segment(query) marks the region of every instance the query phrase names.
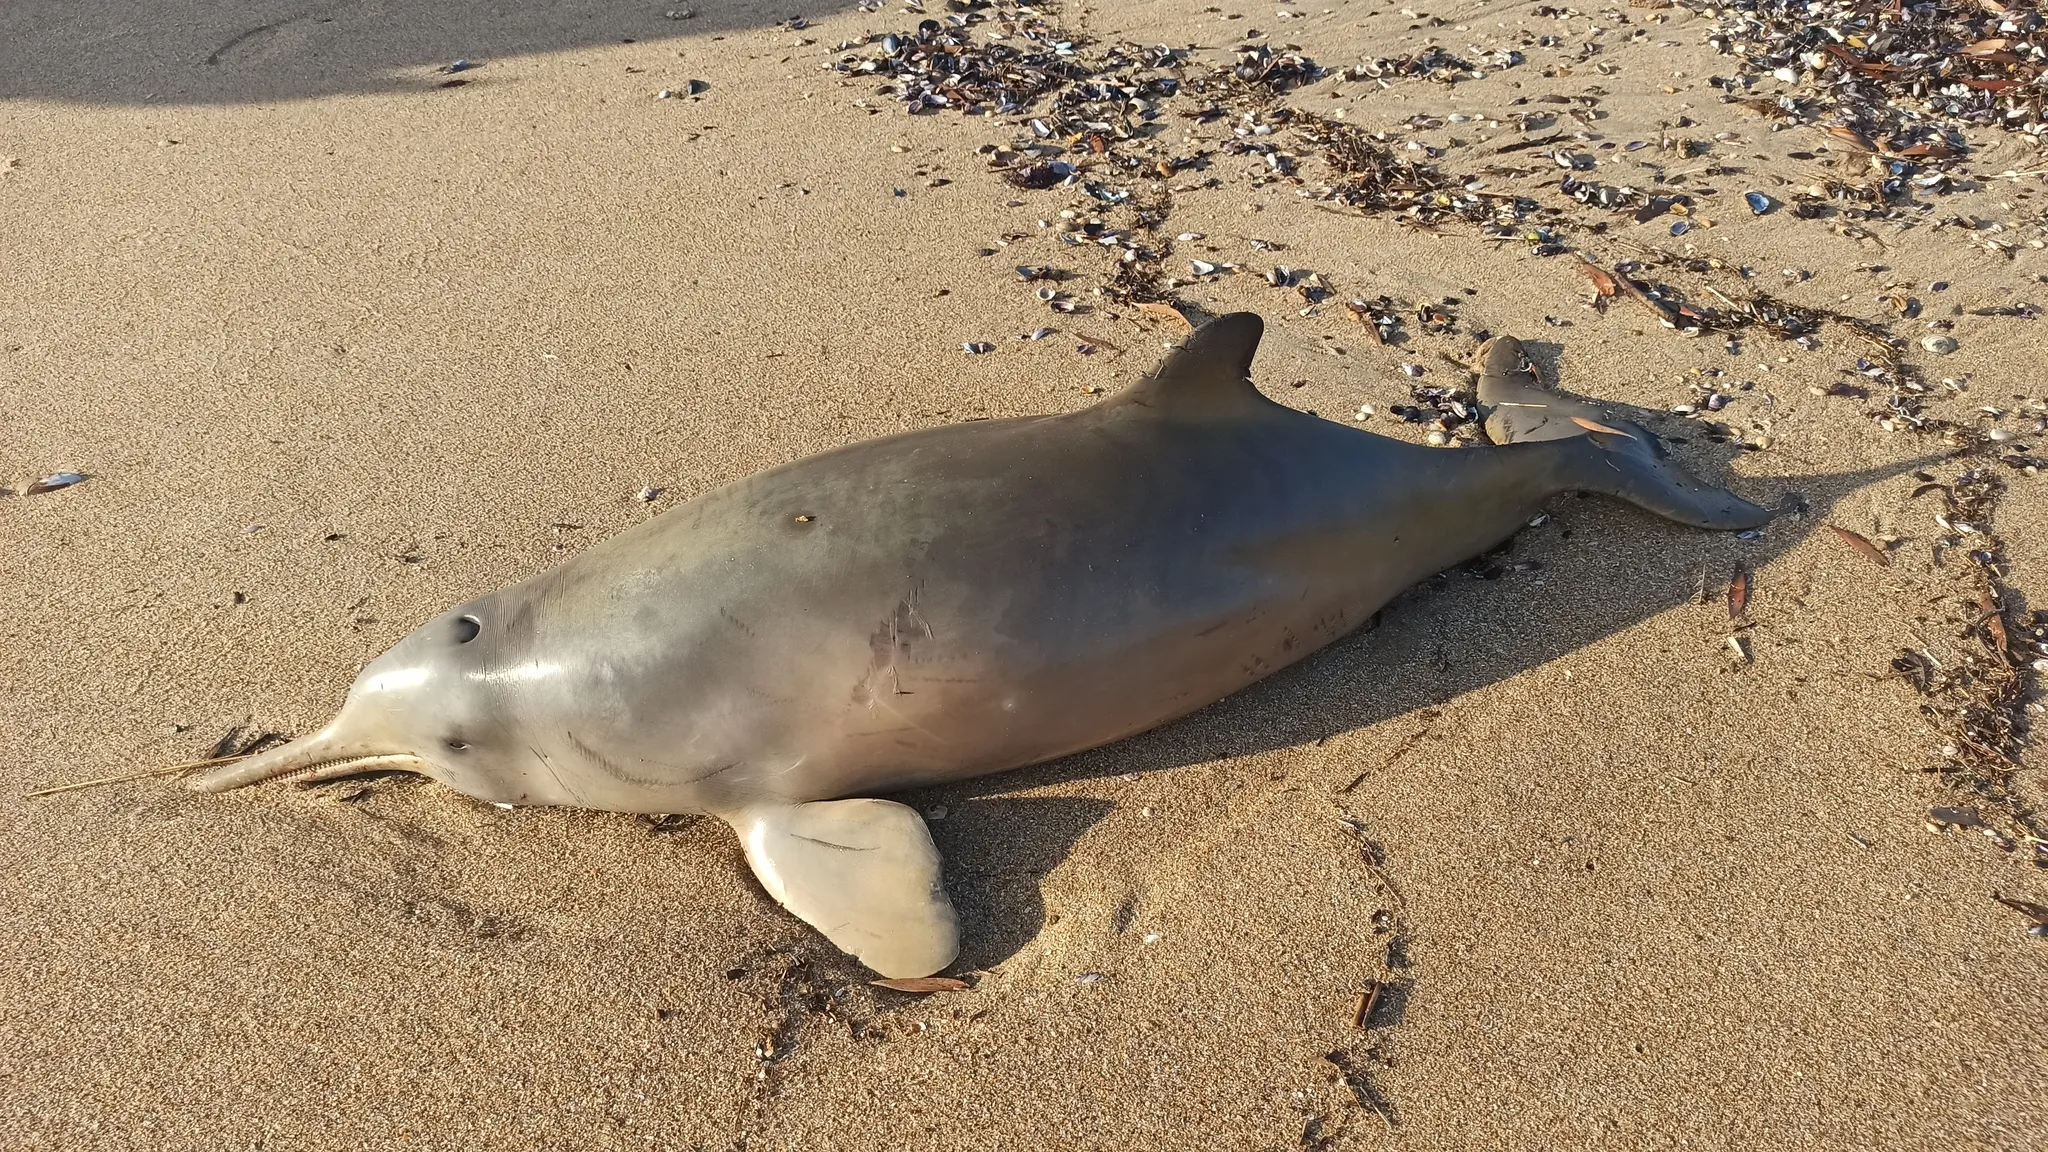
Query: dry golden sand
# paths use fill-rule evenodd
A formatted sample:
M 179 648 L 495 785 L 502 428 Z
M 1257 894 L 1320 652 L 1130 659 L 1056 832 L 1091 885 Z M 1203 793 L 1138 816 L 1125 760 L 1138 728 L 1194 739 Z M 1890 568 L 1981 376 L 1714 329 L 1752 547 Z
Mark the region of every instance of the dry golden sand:
M 956 419 L 1072 409 L 1133 378 L 1172 332 L 1148 316 L 1055 318 L 1128 348 L 1124 358 L 1013 338 L 1049 319 L 1006 267 L 1076 259 L 1035 227 L 1067 194 L 1014 192 L 982 172 L 973 147 L 1008 135 L 996 120 L 909 116 L 818 69 L 837 41 L 912 21 L 813 5 L 753 16 L 711 0 L 695 22 L 593 3 L 522 17 L 459 4 L 427 20 L 408 7 L 15 5 L 0 15 L 0 153 L 19 159 L 0 182 L 0 475 L 92 474 L 71 491 L 0 502 L 0 877 L 0 1148 L 1089 1148 L 2038 1147 L 2048 1122 L 2048 950 L 1991 891 L 2043 900 L 2043 876 L 1980 837 L 1926 831 L 1938 734 L 1888 664 L 1902 643 L 1964 648 L 1907 469 L 1940 443 L 1877 431 L 1854 400 L 1814 398 L 1846 353 L 1798 354 L 1765 381 L 1781 402 L 1768 452 L 1689 458 L 1764 499 L 1799 491 L 1814 509 L 1749 543 L 1570 498 L 1514 546 L 1541 571 L 1426 583 L 1372 631 L 1170 729 L 1065 763 L 924 794 L 966 924 L 971 991 L 917 999 L 866 988 L 863 973 L 764 898 L 715 821 L 660 831 L 624 815 L 491 808 L 409 777 L 197 797 L 159 780 L 24 801 L 30 787 L 193 759 L 233 726 L 301 733 L 329 715 L 358 666 L 445 604 L 507 584 L 710 486 L 836 443 Z M 1568 261 L 1318 211 L 1284 185 L 1248 187 L 1257 158 L 1217 160 L 1222 186 L 1179 196 L 1171 222 L 1241 263 L 1258 235 L 1353 295 L 1466 296 L 1466 323 L 1540 340 L 1577 392 L 1660 409 L 1682 398 L 1686 368 L 1773 360 L 1788 349 L 1756 336 L 1739 362 L 1621 305 L 1596 315 Z M 1370 347 L 1341 308 L 1303 320 L 1294 299 L 1244 275 L 1189 290 L 1210 311 L 1259 307 L 1272 323 L 1257 375 L 1271 394 L 1334 417 L 1406 399 L 1398 352 Z M 1760 134 L 1767 169 L 1794 144 L 1734 118 L 1699 81 L 1715 68 L 1682 18 L 1610 51 L 1608 139 L 1643 136 L 1687 102 L 1703 128 Z M 1817 271 L 1787 295 L 1874 316 L 1871 253 L 1815 224 L 1727 209 L 1700 246 L 1734 261 Z M 1587 83 L 1542 77 L 1537 62 L 1472 85 L 1323 86 L 1293 101 L 1378 125 Z M 1966 316 L 1936 374 L 1976 374 L 1949 414 L 2039 390 L 2040 328 Z M 1896 237 L 1890 275 L 1982 302 L 2048 268 L 2030 249 L 2010 263 L 1924 228 Z M 1068 15 L 1095 36 L 1222 46 L 1271 8 L 1153 3 Z M 1341 0 L 1280 30 L 1329 65 L 1414 46 L 1410 20 Z M 2042 482 L 2018 475 L 1998 515 L 2025 595 L 2045 571 Z M 1738 559 L 1754 568 L 1752 666 L 1731 668 L 1718 589 Z M 1911 537 L 1881 570 L 1816 528 L 1820 520 Z M 1520 5 L 1439 11 L 1480 31 L 1530 18 Z M 441 91 L 433 63 L 480 59 L 467 87 Z M 1369 1032 L 1352 1027 L 1356 996 L 1387 977 Z M 698 101 L 650 98 L 695 76 L 712 84 Z M 993 259 L 976 251 L 1015 231 L 1032 235 Z

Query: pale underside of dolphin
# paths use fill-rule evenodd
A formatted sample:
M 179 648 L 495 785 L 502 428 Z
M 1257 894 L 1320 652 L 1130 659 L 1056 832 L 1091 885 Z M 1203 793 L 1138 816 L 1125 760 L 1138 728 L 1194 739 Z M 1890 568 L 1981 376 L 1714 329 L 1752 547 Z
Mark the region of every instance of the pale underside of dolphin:
M 1214 703 L 1354 630 L 1410 584 L 1498 545 L 1560 491 L 1604 492 L 1690 526 L 1734 530 L 1764 523 L 1767 511 L 1685 475 L 1646 430 L 1540 387 L 1512 338 L 1482 349 L 1480 399 L 1495 446 L 1433 450 L 1370 434 L 1268 401 L 1248 378 L 1263 323 L 1239 313 L 1205 324 L 1143 380 L 1092 408 L 1066 415 L 955 424 L 847 446 L 748 477 L 683 504 L 518 585 L 449 609 L 367 665 L 335 719 L 314 734 L 193 781 L 206 792 L 286 777 L 312 781 L 385 768 L 421 772 L 479 800 L 648 813 L 711 813 L 733 825 L 765 890 L 839 946 L 887 977 L 933 974 L 957 956 L 959 930 L 927 829 L 913 809 L 869 795 L 1008 770 L 1113 742 Z

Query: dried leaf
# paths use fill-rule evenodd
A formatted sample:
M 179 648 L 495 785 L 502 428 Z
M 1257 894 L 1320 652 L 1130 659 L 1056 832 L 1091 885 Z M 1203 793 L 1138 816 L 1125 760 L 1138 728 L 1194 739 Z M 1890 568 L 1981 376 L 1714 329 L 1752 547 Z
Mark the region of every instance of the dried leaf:
M 2009 639 L 2001 609 L 1989 591 L 1980 594 L 1979 607 L 1982 617 L 1982 624 L 1987 636 L 2002 659 L 2010 663 Z
M 905 993 L 924 994 L 946 991 L 962 991 L 969 987 L 965 982 L 955 978 L 931 976 L 915 978 L 884 978 L 871 981 L 871 985 Z
M 1835 139 L 1868 152 L 1876 151 L 1875 145 L 1865 135 L 1850 127 L 1837 125 L 1826 127 L 1825 132 Z
M 1582 260 L 1578 268 L 1593 284 L 1600 297 L 1614 297 L 1619 290 L 1614 278 L 1604 269 L 1590 262 Z
M 1826 525 L 1836 536 L 1853 549 L 1881 566 L 1889 566 L 1890 560 L 1888 554 L 1862 535 L 1852 531 L 1835 525 Z
M 1633 435 L 1627 432 L 1601 423 L 1576 416 L 1571 416 L 1572 422 L 1589 431 L 1622 436 L 1631 439 L 1637 439 Z
M 1738 564 L 1727 589 L 1727 604 L 1731 621 L 1740 621 L 1744 616 L 1749 599 L 1750 585 L 1750 577 L 1748 572 Z
M 1172 320 L 1192 331 L 1193 325 L 1178 309 L 1169 304 L 1157 302 L 1142 302 L 1135 306 L 1137 310 L 1145 314 Z

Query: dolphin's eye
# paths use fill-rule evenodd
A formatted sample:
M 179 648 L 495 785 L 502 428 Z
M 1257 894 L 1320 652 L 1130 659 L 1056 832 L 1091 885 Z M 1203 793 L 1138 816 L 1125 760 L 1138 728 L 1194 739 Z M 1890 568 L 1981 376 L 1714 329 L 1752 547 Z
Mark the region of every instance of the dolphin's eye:
M 463 741 L 456 739 L 449 739 L 444 742 L 446 747 L 455 751 L 461 751 L 469 749 L 470 745 Z
M 480 622 L 473 616 L 462 616 L 455 622 L 455 635 L 457 644 L 465 644 L 471 642 L 479 635 L 481 627 Z

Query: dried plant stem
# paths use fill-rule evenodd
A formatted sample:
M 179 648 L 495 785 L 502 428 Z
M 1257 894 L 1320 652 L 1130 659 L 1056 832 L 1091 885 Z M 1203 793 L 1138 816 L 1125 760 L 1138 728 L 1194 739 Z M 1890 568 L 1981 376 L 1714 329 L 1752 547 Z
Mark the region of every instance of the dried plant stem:
M 135 780 L 179 774 L 199 769 L 222 765 L 245 759 L 249 753 L 206 759 L 145 771 L 83 781 L 49 787 L 25 793 L 25 798 L 35 798 Z

